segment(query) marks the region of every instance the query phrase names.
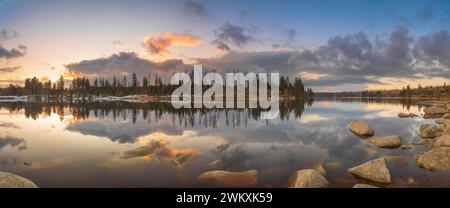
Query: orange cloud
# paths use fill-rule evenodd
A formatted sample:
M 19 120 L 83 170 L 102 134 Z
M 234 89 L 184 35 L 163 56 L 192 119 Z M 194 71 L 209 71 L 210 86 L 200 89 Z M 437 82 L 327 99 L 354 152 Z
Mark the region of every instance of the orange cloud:
M 165 32 L 163 33 L 158 33 L 155 35 L 150 35 L 145 38 L 143 45 L 147 52 L 153 55 L 158 55 L 163 56 L 167 54 L 170 47 L 177 46 L 196 46 L 202 43 L 200 39 L 192 35 L 188 34 L 176 33 Z

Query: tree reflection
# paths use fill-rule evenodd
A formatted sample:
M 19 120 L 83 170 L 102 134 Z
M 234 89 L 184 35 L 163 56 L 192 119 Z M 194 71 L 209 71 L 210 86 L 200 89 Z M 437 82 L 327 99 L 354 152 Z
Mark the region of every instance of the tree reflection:
M 134 124 L 140 116 L 144 120 L 157 123 L 164 115 L 172 115 L 172 123 L 187 127 L 199 126 L 217 128 L 217 119 L 220 119 L 221 115 L 225 115 L 225 122 L 227 126 L 237 127 L 242 125 L 247 126 L 249 120 L 260 120 L 262 112 L 267 110 L 258 108 L 252 109 L 247 108 L 243 109 L 208 109 L 204 108 L 198 109 L 174 109 L 170 103 L 153 102 L 145 103 L 119 102 L 87 102 L 71 103 L 49 102 L 0 102 L 0 109 L 7 109 L 10 113 L 19 112 L 23 112 L 26 118 L 35 120 L 41 117 L 47 117 L 53 114 L 57 114 L 62 121 L 65 115 L 72 115 L 74 120 L 81 120 L 88 119 L 93 116 L 98 119 L 110 118 L 115 121 L 117 120 L 128 121 L 128 118 Z M 305 107 L 312 105 L 313 100 L 301 100 L 298 99 L 294 100 L 284 101 L 280 103 L 280 120 L 289 120 L 292 116 L 297 119 L 300 119 Z
M 221 116 L 225 117 L 225 124 L 232 127 L 247 126 L 249 120 L 260 120 L 262 112 L 267 110 L 258 108 L 252 109 L 248 108 L 242 109 L 208 109 L 204 108 L 198 109 L 174 109 L 170 103 L 162 102 L 138 103 L 117 101 L 119 102 L 86 102 L 72 103 L 50 102 L 0 102 L 0 109 L 7 109 L 10 113 L 19 112 L 23 112 L 26 118 L 34 119 L 35 120 L 40 117 L 46 117 L 57 114 L 62 121 L 65 115 L 72 115 L 74 120 L 81 120 L 88 119 L 93 116 L 97 119 L 111 119 L 114 121 L 120 120 L 124 121 L 131 121 L 134 125 L 140 116 L 144 120 L 157 123 L 165 115 L 172 116 L 172 121 L 173 125 L 177 124 L 181 126 L 190 127 L 198 126 L 217 128 L 217 121 Z M 280 102 L 280 115 L 279 119 L 283 120 L 296 119 L 300 119 L 306 106 L 307 107 L 312 106 L 314 100 L 310 99 L 304 100 L 297 99 L 293 100 L 287 100 Z M 409 110 L 411 106 L 416 106 L 410 99 L 385 99 L 363 98 L 352 99 L 344 98 L 335 98 L 330 100 L 345 103 L 364 103 L 387 104 L 401 104 L 404 108 Z M 419 104 L 418 106 L 419 111 L 423 106 Z

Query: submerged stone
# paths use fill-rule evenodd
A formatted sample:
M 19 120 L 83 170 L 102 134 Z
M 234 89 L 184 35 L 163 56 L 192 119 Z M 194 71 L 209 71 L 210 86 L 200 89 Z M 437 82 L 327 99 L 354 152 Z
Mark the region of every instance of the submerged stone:
M 172 161 L 175 165 L 180 166 L 182 165 L 192 157 L 192 155 L 190 154 L 184 154 L 180 153 L 176 155 L 172 160 Z
M 303 169 L 305 170 L 300 170 L 295 173 L 295 181 L 292 187 L 295 188 L 325 188 L 327 187 L 329 183 L 319 171 L 312 169 Z
M 140 157 L 148 155 L 153 153 L 157 148 L 157 147 L 146 146 L 142 146 L 132 150 L 126 151 L 122 154 L 121 159 L 127 159 L 136 157 Z
M 391 180 L 389 171 L 386 166 L 385 159 L 383 158 L 379 158 L 367 162 L 358 166 L 348 169 L 348 172 L 361 178 L 371 181 L 384 184 L 390 184 Z
M 358 136 L 363 137 L 369 137 L 374 135 L 374 130 L 363 121 L 359 119 L 353 121 L 349 124 L 347 126 L 348 129 L 353 133 Z
M 372 145 L 373 144 L 378 147 L 387 148 L 396 148 L 401 146 L 402 144 L 402 139 L 400 136 L 396 135 L 391 135 L 387 136 L 375 136 L 370 138 L 369 141 Z

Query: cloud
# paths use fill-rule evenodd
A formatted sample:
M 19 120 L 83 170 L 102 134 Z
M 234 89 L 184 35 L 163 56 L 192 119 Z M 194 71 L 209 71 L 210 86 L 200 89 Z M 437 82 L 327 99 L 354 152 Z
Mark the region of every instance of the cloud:
M 0 73 L 9 73 L 14 72 L 21 68 L 20 66 L 16 66 L 12 67 L 6 67 L 0 68 Z
M 27 50 L 27 47 L 23 45 L 19 45 L 17 49 L 15 48 L 13 48 L 9 50 L 1 46 L 0 47 L 0 58 L 4 58 L 9 59 L 14 58 L 21 57 L 25 55 Z
M 285 37 L 285 38 L 276 43 L 272 44 L 272 48 L 277 49 L 290 49 L 288 48 L 294 49 L 298 47 L 296 40 L 296 37 L 298 34 L 297 30 L 290 28 L 285 28 L 281 26 L 277 25 L 273 25 L 273 29 L 281 35 Z
M 327 43 L 315 50 L 304 50 L 290 59 L 300 67 L 318 73 L 329 73 L 341 76 L 412 76 L 415 74 L 412 70 L 412 54 L 409 46 L 413 42 L 413 38 L 409 35 L 409 31 L 403 27 L 398 27 L 392 32 L 391 32 L 386 40 L 378 38 L 375 42 L 371 42 L 366 34 L 361 32 L 330 38 Z
M 2 29 L 0 32 L 0 39 L 8 40 L 11 39 L 17 38 L 19 36 L 17 31 L 11 32 L 5 29 Z
M 421 37 L 417 39 L 413 52 L 416 58 L 419 65 L 424 66 L 428 66 L 428 70 L 438 74 L 445 73 L 447 77 L 450 77 L 450 35 L 448 31 L 444 30 L 438 32 Z
M 9 122 L 0 122 L 0 127 L 7 128 L 21 129 L 20 128 L 20 127 L 13 123 Z
M 26 140 L 19 138 L 11 136 L 1 136 L 0 139 L 0 150 L 1 150 L 7 146 L 15 147 L 19 146 L 19 149 L 26 149 Z
M 158 33 L 155 35 L 150 35 L 145 38 L 143 45 L 147 52 L 153 55 L 163 55 L 167 54 L 170 47 L 177 46 L 196 46 L 202 43 L 200 39 L 192 35 L 188 34 L 176 33 L 165 32 L 163 33 Z
M 244 28 L 239 26 L 233 25 L 227 22 L 226 23 L 222 25 L 219 29 L 215 31 L 216 39 L 212 43 L 216 44 L 219 49 L 230 49 L 229 44 L 232 44 L 240 48 L 244 46 L 254 39 L 253 37 L 247 34 Z
M 204 4 L 190 0 L 186 0 L 183 5 L 183 13 L 188 16 L 192 16 L 200 18 L 206 18 L 210 16 L 210 15 L 206 8 Z
M 231 71 L 248 72 L 277 72 L 292 77 L 308 74 L 313 74 L 320 78 L 303 80 L 307 86 L 328 86 L 356 85 L 363 86 L 367 84 L 381 84 L 381 78 L 399 77 L 411 79 L 431 77 L 437 77 L 450 78 L 450 33 L 445 30 L 414 38 L 406 27 L 399 26 L 386 36 L 371 38 L 364 32 L 359 32 L 332 37 L 324 44 L 316 48 L 296 50 L 270 51 L 236 51 L 231 49 L 227 43 L 243 46 L 253 39 L 245 35 L 242 30 L 235 29 L 239 35 L 224 35 L 236 33 L 225 30 L 216 43 L 218 47 L 229 52 L 223 56 L 210 58 L 199 58 L 193 59 L 194 63 L 201 64 L 206 68 L 222 73 Z M 192 69 L 192 65 L 186 64 L 181 60 L 172 59 L 161 62 L 154 62 L 139 58 L 135 53 L 119 53 L 106 58 L 90 60 L 68 65 L 67 66 L 69 72 L 77 73 L 91 77 L 96 76 L 110 76 L 124 74 L 129 75 L 133 72 L 144 75 L 156 73 L 169 76 L 176 72 Z
M 139 76 L 146 76 L 149 74 L 157 74 L 161 76 L 170 75 L 177 72 L 184 71 L 187 67 L 182 60 L 175 59 L 171 59 L 160 62 L 155 62 L 145 59 L 140 58 L 136 53 L 132 53 L 120 52 L 122 53 L 114 54 L 106 58 L 102 58 L 90 60 L 85 60 L 77 63 L 73 63 L 66 65 L 66 71 L 67 75 L 80 76 L 91 78 L 101 77 L 110 78 L 114 76 L 120 76 L 124 75 L 129 76 L 135 73 Z
M 121 45 L 125 44 L 125 41 L 119 39 L 115 39 L 110 42 L 114 45 Z

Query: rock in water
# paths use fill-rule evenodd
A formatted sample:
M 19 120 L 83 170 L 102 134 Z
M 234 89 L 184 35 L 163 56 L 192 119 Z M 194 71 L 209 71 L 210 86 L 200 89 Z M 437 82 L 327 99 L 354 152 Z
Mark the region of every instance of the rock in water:
M 435 147 L 430 150 L 430 151 L 417 155 L 416 160 L 416 162 L 418 166 L 427 170 L 434 171 L 441 171 L 446 170 L 450 168 L 450 147 Z
M 349 124 L 347 126 L 348 129 L 353 133 L 358 136 L 363 137 L 369 137 L 374 135 L 374 130 L 370 127 L 363 121 L 358 119 L 353 121 Z
M 190 159 L 192 155 L 190 154 L 184 154 L 180 153 L 176 155 L 172 160 L 172 161 L 175 165 L 179 166 L 183 165 L 186 161 Z
M 450 134 L 446 134 L 436 138 L 436 140 L 433 145 L 433 147 L 450 147 Z
M 390 135 L 388 136 L 375 136 L 370 138 L 369 141 L 371 143 L 378 147 L 387 148 L 396 148 L 401 146 L 402 144 L 402 139 L 400 136 L 394 135 Z
M 11 173 L 3 172 L 0 171 L 0 188 L 37 188 L 37 187 L 34 183 L 27 179 L 17 175 Z
M 378 188 L 378 187 L 367 184 L 356 184 L 352 187 L 355 188 Z
M 383 158 L 379 158 L 370 161 L 358 166 L 348 169 L 347 171 L 352 174 L 362 178 L 368 180 L 379 183 L 386 184 L 390 184 L 391 180 L 389 171 L 386 166 L 385 159 Z
M 404 113 L 402 112 L 398 114 L 398 117 L 403 118 L 417 117 L 417 115 L 412 113 Z
M 121 159 L 127 159 L 136 157 L 140 157 L 148 155 L 153 153 L 157 148 L 158 147 L 152 146 L 143 146 L 132 150 L 126 151 L 125 151 L 121 157 Z
M 243 172 L 236 172 L 216 170 L 217 171 L 208 171 L 201 174 L 197 177 L 197 181 L 200 183 L 210 184 L 217 185 L 226 186 L 239 187 L 243 187 L 252 186 L 257 184 L 258 172 L 257 170 L 251 170 Z
M 295 184 L 294 182 L 293 187 L 294 188 L 325 188 L 327 187 L 329 183 L 328 182 L 321 173 L 315 170 L 311 169 L 303 169 L 305 170 L 300 170 L 296 172 Z
M 409 116 L 409 114 L 407 113 L 402 113 L 402 112 L 398 114 L 398 117 L 403 118 L 408 118 Z M 357 183 L 357 185 L 358 185 L 358 184 Z
M 428 124 L 424 124 L 420 126 L 420 128 L 419 137 L 428 139 L 432 139 L 438 136 L 441 136 L 443 131 L 439 127 Z

